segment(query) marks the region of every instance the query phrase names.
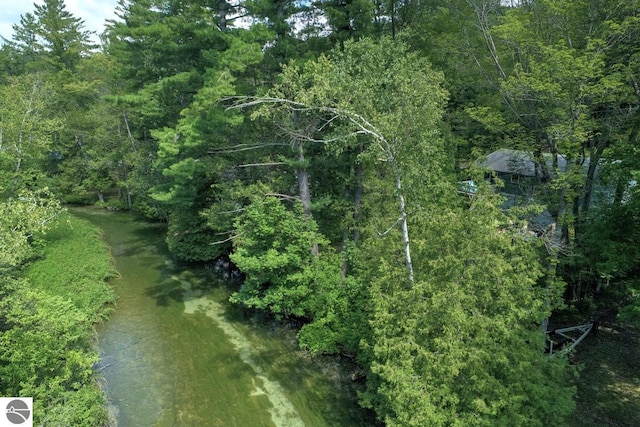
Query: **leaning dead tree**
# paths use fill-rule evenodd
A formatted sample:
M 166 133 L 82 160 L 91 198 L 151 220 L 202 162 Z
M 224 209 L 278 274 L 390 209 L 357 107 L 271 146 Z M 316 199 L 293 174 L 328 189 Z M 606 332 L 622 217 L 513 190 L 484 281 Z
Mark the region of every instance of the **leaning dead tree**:
M 414 283 L 414 271 L 411 257 L 410 242 L 405 199 L 397 156 L 398 147 L 368 120 L 360 114 L 345 109 L 329 106 L 316 106 L 285 98 L 273 97 L 248 97 L 231 97 L 223 98 L 221 102 L 228 103 L 227 110 L 238 109 L 245 109 L 258 106 L 275 105 L 286 108 L 294 114 L 314 114 L 322 117 L 317 126 L 312 133 L 308 128 L 303 131 L 294 127 L 290 132 L 296 143 L 307 142 L 328 143 L 351 138 L 358 135 L 363 135 L 369 137 L 371 142 L 377 149 L 379 153 L 378 159 L 390 165 L 392 171 L 400 216 L 396 222 L 385 234 L 400 224 L 405 262 L 409 283 L 412 287 Z M 325 139 L 319 139 L 314 137 L 333 122 L 342 122 L 350 124 L 350 129 L 341 134 Z

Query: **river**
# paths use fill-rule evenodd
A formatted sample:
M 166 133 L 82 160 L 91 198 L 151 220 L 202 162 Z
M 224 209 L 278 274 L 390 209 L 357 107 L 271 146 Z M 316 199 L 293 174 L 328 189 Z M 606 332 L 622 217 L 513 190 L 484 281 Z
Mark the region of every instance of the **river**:
M 294 331 L 229 303 L 228 297 L 233 288 L 219 273 L 175 262 L 166 249 L 163 225 L 145 222 L 125 213 L 85 209 L 73 209 L 73 213 L 90 221 L 101 228 L 115 260 L 119 277 L 110 281 L 119 299 L 109 320 L 97 327 L 101 359 L 98 369 L 103 377 L 110 404 L 110 411 L 118 427 L 135 426 L 277 426 L 368 426 L 367 415 L 356 405 L 356 385 L 348 381 L 349 369 L 335 359 L 313 359 L 297 348 Z

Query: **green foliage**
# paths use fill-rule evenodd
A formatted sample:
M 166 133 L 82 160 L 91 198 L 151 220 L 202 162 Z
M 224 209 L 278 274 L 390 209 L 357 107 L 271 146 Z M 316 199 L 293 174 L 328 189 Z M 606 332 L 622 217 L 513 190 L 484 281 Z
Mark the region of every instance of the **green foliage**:
M 206 219 L 195 209 L 170 214 L 168 220 L 168 228 L 166 241 L 171 252 L 181 259 L 189 261 L 209 261 L 214 259 L 223 254 L 224 246 L 215 245 L 214 243 L 218 237 L 209 229 Z
M 234 240 L 234 252 L 230 257 L 233 262 L 246 276 L 240 290 L 231 296 L 231 301 L 262 309 L 267 309 L 280 316 L 293 316 L 304 317 L 309 315 L 309 299 L 314 293 L 320 271 L 311 251 L 312 245 L 325 243 L 312 219 L 302 217 L 301 205 L 295 204 L 294 210 L 288 210 L 283 203 L 273 196 L 256 196 L 237 220 L 235 226 L 237 236 Z
M 51 182 L 59 193 L 72 199 L 78 196 L 90 198 L 89 203 L 93 203 L 117 189 L 122 191 L 126 186 L 131 160 L 131 154 L 136 148 L 126 133 L 125 126 L 122 122 L 122 112 L 101 97 L 109 93 L 113 85 L 112 74 L 113 62 L 103 55 L 95 55 L 78 63 L 75 72 L 62 71 L 50 77 L 58 89 L 52 96 L 53 107 L 65 114 L 53 113 L 62 120 L 62 130 L 50 135 L 52 153 L 47 164 L 47 174 L 52 177 Z
M 0 92 L 0 128 L 2 135 L 0 145 L 0 197 L 5 197 L 13 195 L 19 190 L 27 186 L 33 189 L 44 186 L 42 182 L 43 168 L 48 157 L 51 153 L 51 142 L 48 137 L 50 133 L 59 131 L 62 124 L 59 118 L 52 117 L 50 113 L 51 103 L 50 97 L 55 90 L 42 73 L 17 77 L 13 77 L 5 81 Z
M 238 39 L 231 41 L 226 51 L 218 53 L 219 68 L 210 68 L 205 72 L 202 84 L 189 107 L 181 111 L 181 118 L 175 127 L 152 131 L 152 135 L 158 142 L 157 158 L 154 168 L 162 172 L 162 179 L 156 179 L 149 195 L 168 211 L 169 226 L 167 240 L 170 250 L 180 258 L 193 261 L 210 260 L 222 254 L 226 246 L 214 245 L 216 241 L 222 240 L 217 233 L 226 233 L 229 229 L 207 229 L 209 224 L 201 213 L 214 195 L 211 188 L 220 178 L 220 171 L 227 165 L 224 156 L 215 157 L 210 154 L 210 150 L 230 144 L 235 136 L 236 126 L 242 123 L 242 116 L 235 112 L 227 113 L 217 102 L 219 98 L 235 94 L 235 73 L 241 73 L 251 64 L 259 61 L 262 56 L 254 42 Z
M 630 274 L 635 274 L 640 264 L 640 253 L 636 244 L 640 236 L 640 223 L 636 208 L 632 205 L 625 204 L 617 206 L 606 206 L 593 213 L 585 233 L 584 240 L 586 246 L 584 254 L 594 273 L 601 277 L 620 279 L 624 279 Z
M 90 32 L 83 30 L 84 22 L 79 18 L 73 16 L 67 9 L 63 0 L 46 0 L 40 4 L 34 4 L 35 10 L 33 14 L 29 13 L 21 16 L 20 24 L 13 25 L 14 33 L 12 39 L 7 42 L 13 57 L 15 70 L 20 73 L 27 71 L 41 71 L 45 69 L 51 71 L 63 69 L 73 69 L 90 50 L 95 47 L 90 41 Z
M 469 209 L 447 209 L 431 218 L 425 225 L 431 230 L 429 243 L 419 257 L 422 274 L 412 289 L 396 285 L 395 268 L 381 259 L 372 284 L 374 311 L 372 319 L 373 340 L 370 348 L 373 360 L 368 386 L 370 393 L 364 395 L 364 403 L 370 405 L 388 425 L 475 426 L 520 425 L 541 426 L 560 421 L 573 409 L 573 389 L 565 385 L 565 361 L 543 355 L 544 337 L 538 326 L 549 313 L 545 300 L 545 289 L 537 284 L 542 275 L 536 252 L 524 235 L 509 227 L 509 223 L 486 194 L 475 196 Z
M 0 370 L 3 380 L 0 387 L 4 395 L 34 396 L 35 406 L 34 415 L 37 422 L 52 419 L 66 425 L 74 425 L 73 420 L 84 419 L 83 425 L 103 426 L 107 419 L 104 397 L 97 388 L 93 378 L 93 367 L 99 356 L 90 348 L 91 325 L 89 313 L 82 311 L 68 299 L 50 294 L 43 290 L 31 289 L 27 282 L 16 282 L 18 290 L 1 301 L 3 322 L 11 328 L 0 333 Z
M 80 60 L 82 56 L 88 52 L 90 48 L 94 47 L 89 40 L 90 33 L 83 30 L 84 22 L 79 18 L 75 17 L 66 10 L 66 6 L 63 0 L 45 0 L 43 5 L 36 5 L 34 14 L 38 19 L 39 27 L 37 33 L 41 38 L 41 45 L 46 53 L 46 59 L 55 67 L 64 67 L 72 70 Z
M 53 199 L 47 188 L 36 192 L 22 191 L 16 195 L 0 202 L 0 275 L 15 269 L 27 260 L 34 253 L 31 244 L 33 236 L 48 230 L 49 224 L 60 211 L 59 201 Z
M 294 33 L 303 30 L 299 20 L 295 20 L 296 15 L 300 16 L 306 8 L 304 4 L 293 0 L 246 0 L 243 5 L 251 15 L 255 17 L 257 22 L 262 23 L 252 29 L 263 33 L 264 56 L 259 67 L 255 70 L 259 76 L 271 81 L 281 71 L 281 67 L 290 61 L 295 61 L 305 56 L 305 44 Z M 264 26 L 265 31 L 261 30 L 260 26 Z
M 310 320 L 299 333 L 301 343 L 313 352 L 353 351 L 356 334 L 365 339 L 358 359 L 370 369 L 368 392 L 363 399 L 388 425 L 542 425 L 542 419 L 561 420 L 571 409 L 572 390 L 563 386 L 564 361 L 548 359 L 543 353 L 544 338 L 537 325 L 549 314 L 556 292 L 536 283 L 543 277 L 537 252 L 497 209 L 501 201 L 483 187 L 466 209 L 457 197 L 448 160 L 450 155 L 440 138 L 438 124 L 445 95 L 440 86 L 441 76 L 406 51 L 404 45 L 384 39 L 377 43 L 367 40 L 345 44 L 344 49 L 301 68 L 289 67 L 259 117 L 275 117 L 279 111 L 293 110 L 291 125 L 306 128 L 305 136 L 322 134 L 336 157 L 362 146 L 358 160 L 363 165 L 364 215 L 360 220 L 364 239 L 357 247 L 353 275 L 340 274 L 337 259 L 318 270 L 313 268 L 328 260 L 322 250 L 317 260 L 310 254 L 305 218 L 292 214 L 278 200 L 254 199 L 237 220 L 233 261 L 247 275 L 241 289 L 231 300 L 280 314 L 302 316 Z M 410 269 L 409 244 L 413 245 L 413 267 L 407 280 L 406 269 Z M 347 322 L 357 333 L 340 328 L 341 322 Z M 308 131 L 319 121 L 318 130 Z M 273 102 L 282 110 L 271 108 Z
M 325 245 L 326 241 L 318 231 L 315 222 L 303 215 L 300 204 L 296 202 L 291 210 L 283 202 L 272 196 L 254 196 L 242 214 L 236 220 L 234 250 L 230 258 L 246 277 L 239 290 L 229 300 L 251 307 L 268 310 L 280 317 L 293 316 L 307 320 L 299 333 L 300 345 L 315 354 L 345 352 L 354 354 L 358 351 L 359 342 L 367 328 L 366 317 L 363 312 L 365 305 L 364 288 L 351 277 L 342 277 L 341 266 L 341 256 Z M 313 244 L 320 245 L 319 255 L 313 255 L 312 250 Z
M 86 222 L 69 215 L 62 215 L 57 221 L 55 227 L 48 231 L 43 242 L 44 247 L 43 259 L 30 265 L 25 272 L 25 277 L 34 286 L 39 289 L 45 290 L 50 294 L 68 299 L 81 311 L 93 315 L 87 319 L 93 323 L 104 319 L 108 313 L 105 309 L 105 304 L 114 301 L 114 293 L 103 283 L 106 279 L 115 275 L 116 271 L 108 249 L 101 236 L 100 231 Z
M 349 40 L 356 40 L 364 36 L 372 35 L 374 25 L 374 17 L 376 6 L 375 2 L 368 0 L 351 0 L 347 1 L 321 0 L 316 2 L 317 6 L 322 10 L 332 31 L 329 39 L 334 43 Z
M 408 50 L 404 43 L 386 37 L 376 41 L 369 39 L 344 43 L 344 50 L 335 50 L 332 56 L 308 63 L 302 70 L 291 67 L 283 73 L 284 83 L 276 89 L 285 97 L 293 95 L 295 101 L 305 104 L 311 110 L 316 109 L 330 121 L 327 126 L 320 122 L 327 141 L 326 145 L 331 153 L 341 154 L 358 147 L 364 147 L 356 160 L 377 171 L 377 175 L 395 191 L 395 177 L 399 178 L 407 193 L 412 197 L 420 197 L 418 189 L 430 181 L 442 180 L 443 174 L 450 166 L 450 153 L 443 145 L 439 124 L 442 117 L 442 109 L 447 95 L 442 86 L 442 75 L 432 69 L 426 61 Z
M 106 315 L 102 305 L 113 298 L 100 282 L 113 271 L 94 232 L 71 218 L 63 220 L 44 239 L 40 237 L 61 209 L 47 187 L 65 201 L 128 207 L 168 222 L 167 243 L 173 254 L 190 261 L 206 261 L 233 250 L 231 257 L 247 278 L 231 301 L 305 320 L 298 336 L 301 345 L 314 353 L 344 352 L 355 355 L 370 376 L 364 400 L 389 425 L 537 425 L 559 421 L 571 408 L 572 391 L 563 385 L 564 360 L 544 358 L 538 324 L 561 303 L 562 281 L 554 275 L 557 267 L 567 280 L 588 281 L 586 295 L 610 283 L 603 293 L 630 303 L 619 312 L 622 321 L 638 321 L 638 192 L 629 184 L 638 178 L 639 103 L 638 2 L 531 1 L 510 3 L 478 0 L 415 2 L 355 0 L 321 0 L 305 5 L 288 0 L 247 2 L 243 5 L 255 22 L 250 29 L 234 26 L 235 7 L 225 0 L 120 0 L 115 21 L 109 21 L 103 53 L 92 51 L 82 22 L 67 12 L 61 0 L 46 0 L 24 15 L 0 53 L 0 294 L 1 386 L 40 395 L 48 408 L 40 422 L 57 425 L 93 425 L 105 419 L 98 390 L 85 387 L 95 355 L 85 353 L 90 323 Z M 502 202 L 483 187 L 473 199 L 457 197 L 455 165 L 477 149 L 488 152 L 506 145 L 531 152 L 542 166 L 544 153 L 567 158 L 567 173 L 544 167 L 542 199 L 554 218 L 570 258 L 556 252 L 545 260 L 514 217 L 508 220 L 496 209 Z M 590 210 L 596 167 L 606 157 L 607 168 L 600 169 L 611 194 Z M 239 108 L 229 112 L 229 97 L 239 95 L 249 104 L 265 102 L 249 119 Z M 26 280 L 13 277 L 37 255 L 44 258 L 26 268 Z M 339 46 L 318 59 L 306 60 L 337 41 Z M 323 24 L 305 22 L 321 16 Z
M 628 304 L 621 308 L 619 312 L 618 317 L 623 322 L 633 325 L 638 328 L 640 328 L 640 283 L 637 281 L 625 287 L 630 290 L 631 296 L 630 296 Z
M 101 427 L 111 422 L 105 409 L 106 402 L 104 394 L 102 390 L 94 384 L 93 386 L 87 386 L 83 387 L 78 390 L 64 392 L 56 405 L 51 405 L 47 407 L 41 421 L 43 425 L 59 425 L 97 427 Z M 35 403 L 35 411 L 38 411 L 38 404 Z
M 0 335 L 0 395 L 33 396 L 35 405 L 34 416 L 37 424 L 102 426 L 107 422 L 106 401 L 96 382 L 93 366 L 99 360 L 93 345 L 93 323 L 105 318 L 104 304 L 114 301 L 114 295 L 104 281 L 114 274 L 111 258 L 97 230 L 85 222 L 69 216 L 59 219 L 43 241 L 43 258 L 27 267 L 23 279 L 12 279 L 8 276 L 0 276 L 0 322 L 3 326 Z
M 636 0 L 618 8 L 616 2 L 607 0 L 594 3 L 575 1 L 556 2 L 540 0 L 502 8 L 500 2 L 468 1 L 469 15 L 463 22 L 463 35 L 468 44 L 455 58 L 464 61 L 463 55 L 473 59 L 488 86 L 464 102 L 464 115 L 454 132 L 464 135 L 473 130 L 475 140 L 489 151 L 510 146 L 532 153 L 540 170 L 535 187 L 535 198 L 544 203 L 557 226 L 557 237 L 566 252 L 587 257 L 555 256 L 550 269 L 557 268 L 576 299 L 588 298 L 600 285 L 604 277 L 595 272 L 593 267 L 603 270 L 608 244 L 615 252 L 616 243 L 592 238 L 605 211 L 591 212 L 598 202 L 601 206 L 610 200 L 596 200 L 596 190 L 606 162 L 616 172 L 609 191 L 615 189 L 614 204 L 619 204 L 637 160 L 631 148 L 638 142 L 638 92 L 632 89 L 638 76 L 637 55 L 631 52 L 627 41 L 638 29 Z M 563 157 L 568 164 L 563 172 L 543 159 L 547 155 Z M 483 87 L 474 83 L 473 89 L 457 88 L 464 95 Z M 606 268 L 617 270 L 612 256 Z M 474 71 L 462 73 L 465 78 L 473 77 Z M 615 209 L 608 210 L 612 220 L 616 216 Z M 468 122 L 470 117 L 477 125 Z
M 132 0 L 134 1 L 121 1 L 118 9 L 120 20 L 110 21 L 106 34 L 108 42 L 107 48 L 110 55 L 118 58 L 122 80 L 135 89 L 141 89 L 146 83 L 157 82 L 164 78 L 185 72 L 195 71 L 200 73 L 211 63 L 203 60 L 208 52 L 224 48 L 223 33 L 210 30 L 215 27 L 214 16 L 202 2 L 187 1 Z
M 308 349 L 313 354 L 342 354 L 357 355 L 359 351 L 361 340 L 369 335 L 367 288 L 350 276 L 341 279 L 340 260 L 338 256 L 324 253 L 321 259 L 316 261 L 316 290 L 310 303 L 311 320 L 303 325 L 298 334 L 299 343 L 301 347 Z
M 83 356 L 78 351 L 87 351 L 90 347 L 86 336 L 91 324 L 88 317 L 68 299 L 48 294 L 40 290 L 30 290 L 26 282 L 19 285 L 21 289 L 3 300 L 4 321 L 12 327 L 2 334 L 3 352 L 1 358 L 6 364 L 3 368 L 3 378 L 7 379 L 9 395 L 27 395 L 42 398 L 49 398 L 49 394 L 54 395 L 69 389 L 77 389 L 90 378 L 92 370 L 92 364 L 98 361 L 94 354 L 89 357 Z

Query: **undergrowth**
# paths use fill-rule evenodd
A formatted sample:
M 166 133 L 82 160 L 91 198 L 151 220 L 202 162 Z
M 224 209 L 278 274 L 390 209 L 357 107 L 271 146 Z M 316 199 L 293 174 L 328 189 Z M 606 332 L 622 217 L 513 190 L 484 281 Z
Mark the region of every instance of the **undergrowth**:
M 93 367 L 98 360 L 93 325 L 108 315 L 107 304 L 114 301 L 115 296 L 105 281 L 116 273 L 108 248 L 102 240 L 98 229 L 87 222 L 64 213 L 41 241 L 40 258 L 34 261 L 17 277 L 3 277 L 1 285 L 4 294 L 0 301 L 2 327 L 0 331 L 0 395 L 34 397 L 34 425 L 71 426 L 102 426 L 108 423 L 105 398 L 98 385 Z
M 114 294 L 110 287 L 105 285 L 105 280 L 117 274 L 108 247 L 101 237 L 101 231 L 86 221 L 75 217 L 69 214 L 64 214 L 59 220 L 55 227 L 50 230 L 45 237 L 44 258 L 30 265 L 26 272 L 26 276 L 33 286 L 50 294 L 64 297 L 73 302 L 76 307 L 90 316 L 90 321 L 95 322 L 107 317 L 109 309 L 106 303 L 114 301 Z
M 615 323 L 603 323 L 596 334 L 589 337 L 578 346 L 573 357 L 575 362 L 581 369 L 580 377 L 576 380 L 577 390 L 577 409 L 567 422 L 567 427 L 640 427 L 640 330 Z

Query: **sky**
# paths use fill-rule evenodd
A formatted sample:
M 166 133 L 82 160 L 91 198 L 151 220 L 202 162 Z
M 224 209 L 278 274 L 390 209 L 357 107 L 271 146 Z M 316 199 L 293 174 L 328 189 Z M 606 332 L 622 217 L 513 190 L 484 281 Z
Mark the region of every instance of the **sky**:
M 104 30 L 104 26 L 105 20 L 115 18 L 115 10 L 118 0 L 64 0 L 67 9 L 73 16 L 84 20 L 84 24 L 85 30 L 93 31 L 99 34 Z M 43 0 L 0 0 L 0 36 L 9 39 L 12 37 L 13 33 L 12 25 L 20 23 L 20 16 L 29 12 L 33 13 L 35 9 L 33 3 L 42 4 Z M 98 41 L 96 36 L 93 41 Z

